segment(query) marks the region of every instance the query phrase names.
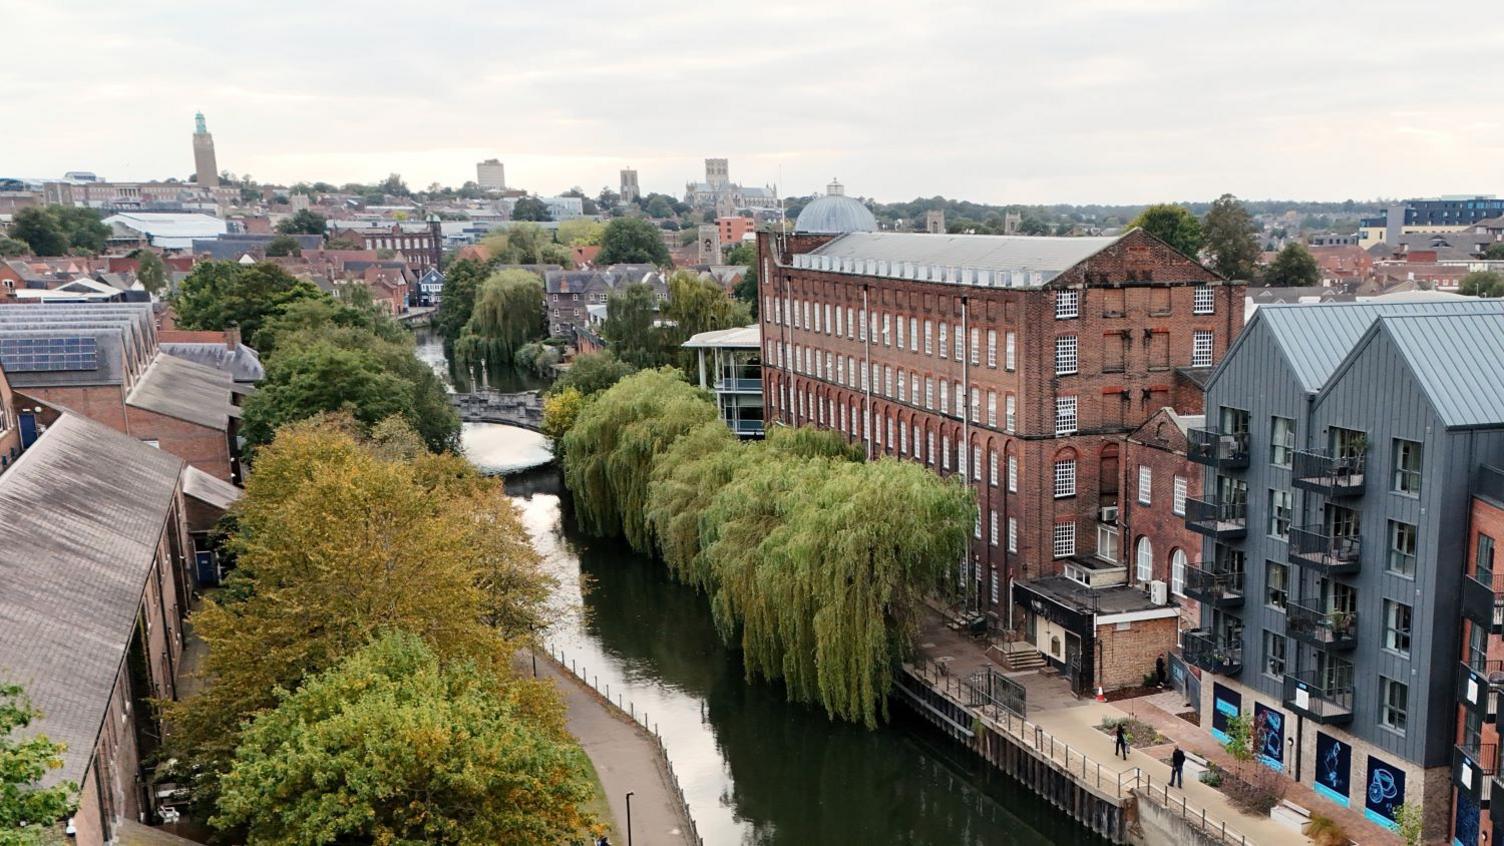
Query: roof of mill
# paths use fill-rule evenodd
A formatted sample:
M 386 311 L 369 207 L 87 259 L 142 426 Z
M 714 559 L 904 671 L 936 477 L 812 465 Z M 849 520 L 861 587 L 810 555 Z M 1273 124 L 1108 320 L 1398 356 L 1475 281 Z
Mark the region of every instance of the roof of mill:
M 878 228 L 875 216 L 860 200 L 837 193 L 833 193 L 815 199 L 805 206 L 797 216 L 794 227 L 796 232 L 809 233 L 838 233 L 871 232 Z
M 126 397 L 126 404 L 214 429 L 227 430 L 229 417 L 240 417 L 240 412 L 231 402 L 231 377 L 225 372 L 163 353 L 158 355 Z
M 0 676 L 23 686 L 42 716 L 30 728 L 67 744 L 63 767 L 50 778 L 82 783 L 124 655 L 183 464 L 182 460 L 108 427 L 72 414 L 63 414 L 0 478 L 0 585 Z
M 816 255 L 869 259 L 994 270 L 1026 270 L 1058 273 L 1070 268 L 1117 241 L 1119 237 L 1065 237 L 869 232 L 856 232 L 843 235 L 811 252 Z
M 198 342 L 166 341 L 158 343 L 161 352 L 207 367 L 214 368 L 230 375 L 236 382 L 258 382 L 266 375 L 257 351 L 240 343 L 233 351 L 221 342 Z
M 1490 364 L 1504 361 L 1504 314 L 1446 314 L 1390 316 L 1380 317 L 1370 334 L 1386 333 L 1406 361 L 1445 426 L 1455 428 L 1504 426 L 1504 370 Z
M 244 495 L 243 490 L 228 482 L 211 475 L 188 464 L 185 469 L 183 480 L 183 491 L 185 495 L 196 499 L 222 511 L 227 510 Z
M 758 349 L 761 344 L 760 325 L 754 324 L 748 326 L 703 332 L 694 335 L 681 345 L 686 348 L 735 348 Z
M 1442 302 L 1378 303 L 1332 303 L 1293 305 L 1269 304 L 1258 309 L 1254 319 L 1265 324 L 1281 348 L 1305 390 L 1314 392 L 1320 389 L 1376 320 L 1382 317 L 1446 314 L 1504 314 L 1504 300 L 1463 300 Z M 1245 331 L 1239 338 L 1239 342 L 1250 333 Z

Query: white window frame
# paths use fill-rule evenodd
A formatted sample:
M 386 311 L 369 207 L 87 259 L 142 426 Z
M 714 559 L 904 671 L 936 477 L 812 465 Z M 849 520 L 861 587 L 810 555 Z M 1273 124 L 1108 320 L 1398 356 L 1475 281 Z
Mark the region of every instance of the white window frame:
M 1135 572 L 1136 580 L 1141 584 L 1146 584 L 1153 579 L 1153 550 L 1152 543 L 1147 536 L 1142 536 L 1135 545 Z
M 1060 459 L 1053 462 L 1053 497 L 1057 499 L 1077 496 L 1077 463 L 1075 459 Z
M 1073 289 L 1064 289 L 1057 292 L 1055 307 L 1055 319 L 1067 319 L 1080 317 L 1080 291 Z
M 987 392 L 987 425 L 996 429 L 998 421 L 997 393 L 994 389 Z
M 1074 521 L 1055 523 L 1052 528 L 1052 554 L 1055 559 L 1071 557 L 1076 554 L 1076 525 Z
M 1193 315 L 1215 314 L 1215 290 L 1209 285 L 1203 284 L 1193 287 Z
M 1016 409 L 1016 395 L 1010 393 L 1005 396 L 1005 423 L 1004 427 L 1006 432 L 1013 433 L 1016 429 L 1017 416 Z
M 1055 436 L 1063 436 L 1073 434 L 1079 429 L 1079 403 L 1077 395 L 1057 397 L 1055 405 Z
M 1060 336 L 1055 339 L 1055 375 L 1073 375 L 1079 372 L 1079 351 L 1078 340 L 1076 336 Z
M 995 547 L 999 545 L 999 521 L 997 509 L 990 509 L 988 541 L 990 545 Z M 993 602 L 996 603 L 996 587 L 994 583 L 994 597 Z
M 1011 372 L 1016 369 L 1016 333 L 1012 331 L 1006 332 L 1005 343 L 1005 370 Z
M 938 357 L 942 359 L 947 359 L 949 354 L 948 323 L 941 321 L 938 328 Z
M 1008 542 L 1007 548 L 1010 553 L 1018 553 L 1018 524 L 1016 516 L 1007 518 Z
M 987 367 L 996 369 L 997 365 L 998 342 L 997 331 L 990 328 L 987 332 Z
M 924 355 L 933 355 L 933 321 L 927 318 L 924 322 Z
M 1194 330 L 1192 341 L 1191 367 L 1211 367 L 1214 359 L 1214 333 L 1209 330 Z
M 1018 489 L 1019 473 L 1018 460 L 1016 455 L 1008 455 L 1006 460 L 1007 470 L 1007 488 L 1010 493 L 1016 493 Z
M 1172 486 L 1172 513 L 1179 516 L 1185 516 L 1188 487 L 1188 478 L 1178 475 L 1173 477 Z
M 1140 464 L 1138 474 L 1137 503 L 1144 505 L 1152 505 L 1152 493 L 1153 473 L 1152 466 L 1145 464 Z
M 1184 550 L 1180 548 L 1172 550 L 1171 559 L 1171 578 L 1170 589 L 1172 593 L 1178 596 L 1184 596 L 1184 591 L 1186 569 L 1188 565 L 1188 558 Z

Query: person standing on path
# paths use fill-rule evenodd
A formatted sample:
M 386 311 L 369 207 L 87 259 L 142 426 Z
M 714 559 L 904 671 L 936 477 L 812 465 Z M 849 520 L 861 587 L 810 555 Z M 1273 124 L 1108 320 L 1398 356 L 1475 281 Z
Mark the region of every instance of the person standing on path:
M 1173 751 L 1171 761 L 1171 770 L 1170 787 L 1178 786 L 1184 790 L 1183 771 L 1186 756 L 1183 750 L 1177 745 Z
M 1122 759 L 1127 761 L 1129 748 L 1124 726 L 1121 722 L 1116 726 L 1115 735 L 1114 756 L 1121 754 Z

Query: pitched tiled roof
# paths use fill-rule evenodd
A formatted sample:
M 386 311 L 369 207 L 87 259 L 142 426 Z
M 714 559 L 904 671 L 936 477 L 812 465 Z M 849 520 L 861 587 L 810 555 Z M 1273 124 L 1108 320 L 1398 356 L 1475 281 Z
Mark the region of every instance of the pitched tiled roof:
M 239 417 L 239 409 L 232 405 L 230 375 L 219 370 L 166 354 L 159 354 L 127 396 L 126 404 L 219 430 L 227 430 L 230 416 Z
M 136 621 L 136 615 L 183 464 L 181 460 L 105 426 L 65 413 L 0 478 L 0 619 L 0 679 L 21 685 L 42 715 L 29 729 L 67 744 L 63 767 L 50 777 L 82 783 L 111 693 Z

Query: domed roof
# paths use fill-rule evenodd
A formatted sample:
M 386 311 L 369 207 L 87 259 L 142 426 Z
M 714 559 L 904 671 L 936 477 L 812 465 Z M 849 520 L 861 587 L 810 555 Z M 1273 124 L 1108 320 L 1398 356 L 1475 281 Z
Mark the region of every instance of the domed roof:
M 833 181 L 828 187 L 827 194 L 812 201 L 800 211 L 794 226 L 795 232 L 817 234 L 840 234 L 852 232 L 877 231 L 877 221 L 869 209 L 858 200 L 845 196 L 843 186 L 837 181 Z

